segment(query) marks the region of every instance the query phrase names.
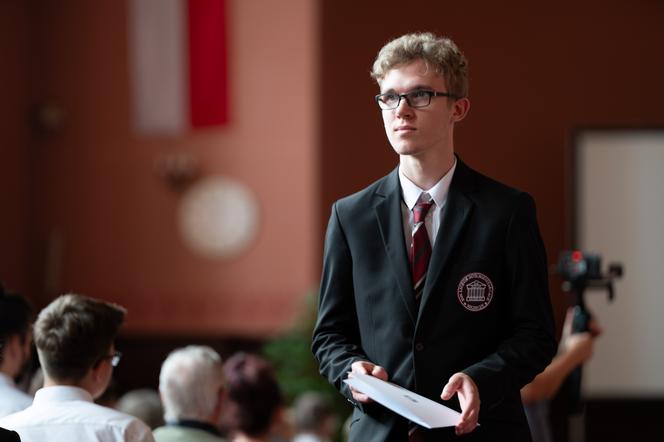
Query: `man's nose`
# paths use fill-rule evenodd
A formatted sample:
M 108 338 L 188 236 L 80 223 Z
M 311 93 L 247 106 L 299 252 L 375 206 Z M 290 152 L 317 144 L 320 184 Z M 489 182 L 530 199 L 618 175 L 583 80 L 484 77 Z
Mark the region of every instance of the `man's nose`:
M 407 116 L 412 114 L 412 109 L 413 109 L 410 105 L 406 97 L 402 96 L 400 101 L 396 109 L 395 110 L 395 114 L 400 117 Z

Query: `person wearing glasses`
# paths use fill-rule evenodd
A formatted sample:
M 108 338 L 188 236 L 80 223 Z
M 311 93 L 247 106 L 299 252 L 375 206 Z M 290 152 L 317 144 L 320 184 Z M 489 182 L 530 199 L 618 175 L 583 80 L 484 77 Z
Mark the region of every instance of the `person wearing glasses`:
M 120 362 L 121 354 L 114 348 L 114 341 L 125 318 L 125 310 L 117 305 L 80 295 L 68 294 L 57 298 L 41 311 L 34 325 L 34 340 L 44 376 L 44 387 L 36 392 L 33 404 L 24 410 L 0 419 L 0 426 L 18 432 L 22 441 L 91 441 L 110 442 L 121 441 L 154 442 L 152 432 L 148 426 L 136 418 L 109 408 L 98 405 L 92 402 L 105 391 L 111 379 L 113 368 Z
M 499 183 L 471 169 L 454 152 L 454 129 L 469 113 L 467 61 L 453 41 L 428 33 L 404 35 L 384 45 L 373 64 L 372 75 L 381 90 L 376 99 L 390 146 L 398 156 L 398 167 L 360 192 L 334 202 L 326 236 L 317 321 L 311 346 L 322 373 L 355 405 L 349 436 L 350 441 L 443 441 L 461 438 L 467 441 L 530 441 L 530 434 L 518 391 L 548 365 L 556 350 L 553 316 L 548 291 L 547 258 L 537 223 L 534 200 L 528 194 Z M 456 426 L 431 430 L 416 425 L 342 383 L 355 373 L 368 374 L 399 385 L 462 412 Z

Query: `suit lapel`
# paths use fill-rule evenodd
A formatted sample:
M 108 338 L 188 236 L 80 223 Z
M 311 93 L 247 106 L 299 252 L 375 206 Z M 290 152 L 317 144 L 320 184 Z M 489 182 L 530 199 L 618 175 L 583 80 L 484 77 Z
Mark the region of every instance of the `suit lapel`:
M 397 168 L 384 181 L 382 185 L 376 192 L 378 201 L 375 207 L 375 211 L 385 249 L 398 284 L 400 294 L 411 319 L 414 323 L 417 314 L 406 250 L 401 209 L 401 192 L 399 184 Z
M 472 203 L 466 194 L 470 190 L 472 182 L 469 170 L 459 159 L 450 188 L 442 220 L 432 252 L 420 306 L 420 312 L 424 309 L 440 277 L 443 270 L 447 265 L 456 244 L 462 233 L 464 225 L 467 221 L 472 210 Z

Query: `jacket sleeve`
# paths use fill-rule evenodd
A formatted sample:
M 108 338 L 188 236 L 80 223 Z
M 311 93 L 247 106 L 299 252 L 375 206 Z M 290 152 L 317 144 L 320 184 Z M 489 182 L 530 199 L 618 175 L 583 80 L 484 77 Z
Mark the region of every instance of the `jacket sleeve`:
M 320 373 L 352 402 L 352 396 L 347 386 L 341 381 L 346 378 L 353 362 L 360 360 L 368 360 L 361 347 L 358 320 L 355 306 L 352 257 L 338 212 L 338 202 L 332 206 L 332 212 L 328 225 L 324 250 L 324 258 L 318 307 L 318 315 L 313 334 L 312 351 L 319 364 Z
M 522 193 L 511 216 L 505 241 L 505 270 L 510 289 L 510 300 L 506 320 L 510 322 L 511 335 L 500 344 L 496 351 L 477 363 L 463 370 L 467 374 L 474 380 L 478 388 L 483 405 L 490 408 L 499 403 L 505 395 L 518 390 L 529 382 L 549 364 L 556 351 L 553 316 L 548 289 L 548 275 L 546 254 L 537 223 L 534 200 L 528 194 Z

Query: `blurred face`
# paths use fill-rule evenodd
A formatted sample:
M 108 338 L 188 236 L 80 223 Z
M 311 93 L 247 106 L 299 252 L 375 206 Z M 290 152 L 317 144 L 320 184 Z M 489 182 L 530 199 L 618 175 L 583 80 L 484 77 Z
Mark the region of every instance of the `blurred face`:
M 402 97 L 397 109 L 381 110 L 387 137 L 396 153 L 402 156 L 421 156 L 431 151 L 444 154 L 451 154 L 453 150 L 453 125 L 464 117 L 467 110 L 465 98 L 457 100 L 449 97 L 433 96 L 428 106 L 416 108 L 410 106 L 406 99 Z M 380 83 L 380 94 L 390 93 L 403 94 L 419 90 L 424 91 L 448 92 L 444 78 L 429 68 L 423 60 L 418 60 L 407 64 L 398 66 L 388 72 Z M 461 106 L 456 102 L 464 102 Z

